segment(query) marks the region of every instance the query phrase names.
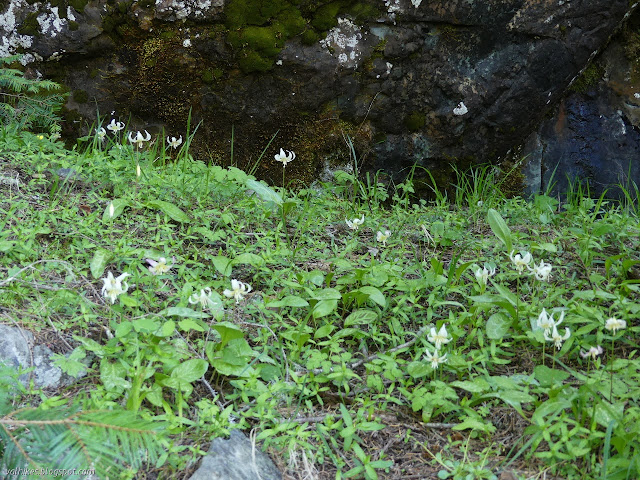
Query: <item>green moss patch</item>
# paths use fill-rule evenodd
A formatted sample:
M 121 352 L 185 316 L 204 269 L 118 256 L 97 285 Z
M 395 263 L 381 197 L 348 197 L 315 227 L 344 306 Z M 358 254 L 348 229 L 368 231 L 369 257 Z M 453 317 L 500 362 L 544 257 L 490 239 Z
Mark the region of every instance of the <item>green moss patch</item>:
M 425 125 L 426 121 L 425 115 L 419 112 L 413 112 L 408 115 L 405 119 L 404 123 L 408 130 L 412 132 L 418 131 Z

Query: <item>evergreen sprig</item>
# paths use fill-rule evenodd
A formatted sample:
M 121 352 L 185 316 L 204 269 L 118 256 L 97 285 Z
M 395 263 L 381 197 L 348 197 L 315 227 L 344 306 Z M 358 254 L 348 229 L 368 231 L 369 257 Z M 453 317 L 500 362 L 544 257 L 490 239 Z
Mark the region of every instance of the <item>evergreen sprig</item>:
M 3 124 L 17 123 L 20 128 L 26 130 L 39 129 L 51 131 L 53 126 L 60 120 L 58 114 L 65 100 L 66 93 L 62 92 L 59 84 L 50 80 L 43 80 L 27 79 L 20 70 L 7 66 L 19 60 L 19 54 L 4 58 L 0 58 L 0 118 Z

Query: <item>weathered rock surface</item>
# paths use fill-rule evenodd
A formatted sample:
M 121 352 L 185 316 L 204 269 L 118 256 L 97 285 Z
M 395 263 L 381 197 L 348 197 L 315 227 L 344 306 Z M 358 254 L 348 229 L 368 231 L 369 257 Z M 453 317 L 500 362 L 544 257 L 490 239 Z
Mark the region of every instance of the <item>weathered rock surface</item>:
M 523 153 L 527 156 L 532 171 L 537 171 L 537 175 L 529 176 L 528 192 L 533 193 L 549 189 L 553 194 L 568 192 L 570 180 L 577 188 L 577 182 L 588 182 L 592 196 L 598 197 L 607 190 L 607 197 L 622 197 L 622 190 L 616 185 L 622 185 L 630 194 L 635 195 L 633 184 L 640 185 L 640 63 L 637 58 L 640 45 L 634 37 L 640 22 L 640 15 L 636 14 L 629 24 L 594 61 L 565 98 L 561 100 L 552 117 L 545 120 L 529 138 Z
M 30 380 L 33 380 L 35 388 L 57 388 L 71 384 L 76 380 L 64 373 L 59 367 L 55 366 L 51 357 L 54 353 L 45 345 L 35 345 L 33 334 L 25 330 L 0 324 L 0 362 L 11 367 L 26 369 L 34 367 L 32 372 L 23 374 L 18 378 L 25 387 L 29 385 Z M 78 376 L 83 376 L 87 372 L 83 372 Z
M 563 96 L 568 85 L 607 42 L 633 7 L 627 0 L 489 0 L 485 1 L 419 0 L 209 0 L 155 1 L 57 0 L 51 3 L 8 0 L 0 21 L 3 36 L 1 52 L 25 51 L 27 60 L 45 59 L 27 66 L 70 86 L 69 109 L 91 118 L 98 104 L 101 113 L 116 112 L 123 120 L 131 116 L 134 126 L 165 128 L 173 134 L 184 133 L 190 110 L 193 123 L 202 121 L 194 144 L 195 154 L 209 152 L 215 162 L 227 163 L 233 124 L 235 162 L 248 167 L 277 131 L 278 135 L 259 170 L 261 176 L 276 183 L 281 176 L 280 164 L 270 161 L 281 145 L 298 153 L 297 161 L 286 171 L 306 181 L 316 178 L 326 161 L 345 162 L 349 157 L 342 133 L 352 136 L 363 168 L 396 173 L 416 163 L 435 170 L 452 162 L 493 161 L 524 140 Z
M 268 480 L 281 480 L 282 476 L 268 456 L 261 452 L 257 446 L 253 446 L 250 440 L 241 432 L 233 429 L 228 439 L 218 438 L 213 439 L 207 455 L 203 458 L 200 468 L 191 476 L 189 480 L 253 480 L 257 479 Z

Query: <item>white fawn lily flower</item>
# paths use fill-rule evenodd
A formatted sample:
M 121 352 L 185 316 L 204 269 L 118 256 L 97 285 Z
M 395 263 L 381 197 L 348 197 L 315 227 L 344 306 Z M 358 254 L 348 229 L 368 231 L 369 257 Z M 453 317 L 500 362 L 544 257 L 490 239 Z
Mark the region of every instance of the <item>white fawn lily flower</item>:
M 355 231 L 357 231 L 360 225 L 364 223 L 365 218 L 364 213 L 360 219 L 356 218 L 352 220 L 345 219 L 347 226 L 351 229 Z
M 376 237 L 377 241 L 383 243 L 383 246 L 386 246 L 386 242 L 392 233 L 388 230 L 385 230 L 385 232 L 379 231 L 378 230 L 377 235 Z
M 562 347 L 562 343 L 570 337 L 571 333 L 568 327 L 565 328 L 565 335 L 559 335 L 557 328 L 557 324 L 554 324 L 551 335 L 549 335 L 545 332 L 544 336 L 545 340 L 549 341 L 553 341 L 555 345 L 558 350 Z
M 295 159 L 296 157 L 295 153 L 291 151 L 285 151 L 285 150 L 281 148 L 279 153 L 275 155 L 274 154 L 274 159 L 279 162 L 283 163 L 283 168 L 285 168 L 287 164 Z
M 234 279 L 232 279 L 231 282 L 232 290 L 225 289 L 223 293 L 226 297 L 231 298 L 235 298 L 236 304 L 240 302 L 247 293 L 251 292 L 252 288 L 250 285 Z
M 144 260 L 151 266 L 148 269 L 152 275 L 159 275 L 164 274 L 169 272 L 173 265 L 167 265 L 167 259 L 164 257 L 160 257 L 158 261 L 148 258 Z M 175 257 L 171 259 L 175 262 Z
M 168 145 L 174 149 L 175 149 L 181 145 L 183 141 L 181 134 L 179 138 L 173 137 L 170 138 L 168 135 L 167 139 L 167 141 Z
M 541 260 L 540 265 L 536 265 L 534 261 L 534 267 L 532 268 L 527 265 L 527 267 L 532 273 L 536 278 L 537 280 L 542 281 L 548 281 L 552 269 L 552 265 L 545 262 Z
M 598 345 L 597 347 L 592 347 L 585 351 L 584 350 L 580 350 L 580 356 L 583 358 L 591 357 L 591 360 L 595 361 L 596 357 L 602 354 L 604 352 L 603 351 L 602 347 Z
M 475 275 L 476 279 L 481 286 L 487 286 L 488 278 L 495 275 L 496 269 L 490 265 L 485 264 L 485 266 L 481 269 L 478 267 L 475 271 Z
M 106 135 L 106 130 L 102 127 L 98 130 L 97 128 L 96 133 L 96 135 L 100 141 L 103 141 L 105 139 Z
M 129 132 L 128 136 L 128 140 L 133 144 L 136 144 L 137 148 L 142 148 L 144 144 L 144 142 L 148 142 L 151 138 L 151 135 L 145 130 L 146 137 L 145 135 L 144 137 L 140 131 L 137 132 L 135 138 L 133 135 L 132 137 L 132 132 Z
M 517 271 L 521 274 L 526 266 L 527 268 L 532 259 L 532 255 L 528 252 L 522 251 L 521 253 L 514 255 L 514 250 L 508 255 Z
M 537 320 L 537 326 L 544 331 L 544 335 L 549 335 L 552 329 L 552 328 L 556 327 L 562 323 L 564 319 L 564 311 L 560 312 L 560 317 L 558 321 L 554 321 L 553 314 L 548 315 L 544 307 Z
M 626 328 L 626 321 L 613 318 L 609 318 L 606 322 L 605 325 L 605 329 L 609 330 L 610 331 L 614 334 L 618 331 L 617 330 Z
M 125 124 L 121 122 L 118 122 L 114 119 L 112 119 L 110 123 L 107 125 L 107 129 L 114 133 L 116 133 L 121 130 L 125 128 Z
M 440 364 L 446 363 L 447 359 L 445 354 L 440 355 L 438 348 L 432 355 L 427 349 L 425 353 L 426 360 L 431 362 L 431 366 L 434 370 L 437 369 Z
M 128 284 L 122 281 L 130 274 L 124 273 L 119 276 L 115 278 L 111 272 L 109 272 L 106 278 L 102 278 L 103 284 L 102 291 L 102 295 L 109 298 L 113 304 L 118 296 L 123 293 L 127 292 L 128 288 Z
M 438 332 L 435 328 L 436 327 L 432 327 L 430 331 L 430 335 L 427 337 L 429 341 L 435 345 L 436 350 L 439 350 L 443 344 L 449 343 L 451 340 L 448 335 L 445 324 L 443 324 Z
M 199 303 L 203 309 L 206 308 L 214 303 L 211 298 L 212 294 L 212 291 L 210 287 L 205 288 L 200 290 L 200 295 L 196 294 L 192 294 L 189 298 L 189 304 L 195 304 Z

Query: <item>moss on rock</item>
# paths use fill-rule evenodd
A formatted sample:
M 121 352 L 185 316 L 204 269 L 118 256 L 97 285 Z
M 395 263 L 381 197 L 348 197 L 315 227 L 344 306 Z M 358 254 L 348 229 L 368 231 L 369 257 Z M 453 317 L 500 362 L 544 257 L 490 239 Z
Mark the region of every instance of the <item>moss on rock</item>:
M 426 122 L 426 118 L 425 115 L 419 112 L 413 112 L 405 118 L 404 123 L 408 130 L 412 132 L 415 132 L 423 128 Z

